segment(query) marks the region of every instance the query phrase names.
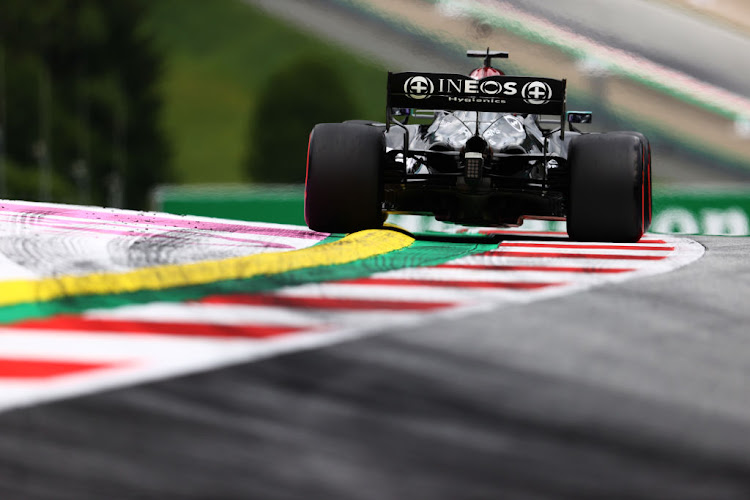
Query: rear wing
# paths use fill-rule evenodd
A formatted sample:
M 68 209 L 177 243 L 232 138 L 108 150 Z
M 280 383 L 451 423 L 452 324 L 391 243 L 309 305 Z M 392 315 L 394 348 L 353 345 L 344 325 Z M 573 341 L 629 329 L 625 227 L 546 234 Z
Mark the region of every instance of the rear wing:
M 566 80 L 544 78 L 513 76 L 495 76 L 476 80 L 460 74 L 416 73 L 412 72 L 396 73 L 389 73 L 387 86 L 387 124 L 391 123 L 394 108 L 402 108 L 430 110 L 456 110 L 560 115 L 563 123 L 566 104 Z

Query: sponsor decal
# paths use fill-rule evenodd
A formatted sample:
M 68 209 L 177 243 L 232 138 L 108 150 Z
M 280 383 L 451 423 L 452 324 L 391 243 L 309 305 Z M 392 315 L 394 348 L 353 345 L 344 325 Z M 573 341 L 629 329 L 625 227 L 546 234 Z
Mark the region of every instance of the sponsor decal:
M 493 104 L 505 104 L 506 100 L 498 98 L 472 97 L 458 97 L 450 96 L 447 98 L 449 102 L 468 103 Z
M 520 95 L 527 104 L 536 105 L 543 105 L 549 103 L 553 98 L 553 92 L 551 87 L 548 83 L 538 80 L 529 81 L 519 88 L 523 82 L 515 81 L 501 81 L 494 79 L 477 80 L 466 78 L 460 78 L 432 77 L 424 75 L 414 75 L 405 80 L 403 87 L 403 91 L 406 97 L 417 100 L 424 100 L 436 95 L 446 98 L 451 102 L 461 103 L 506 104 L 504 98 Z
M 706 208 L 698 210 L 691 210 L 683 206 L 670 206 L 665 209 L 654 213 L 654 218 L 650 230 L 659 233 L 686 234 L 720 235 L 731 236 L 745 236 L 750 235 L 750 219 L 747 212 L 741 207 L 737 206 L 725 208 Z
M 510 96 L 518 94 L 517 86 L 517 82 L 501 82 L 493 80 L 481 81 L 470 79 L 460 79 L 440 78 L 438 81 L 438 91 L 442 94 L 476 94 L 486 96 L 497 96 L 501 95 Z
M 518 81 L 503 82 L 492 80 L 481 81 L 470 79 L 439 78 L 434 82 L 431 78 L 417 74 L 407 79 L 404 84 L 404 94 L 411 99 L 427 99 L 436 93 L 449 97 L 453 94 L 458 94 L 462 97 L 454 97 L 459 102 L 479 102 L 502 103 L 502 100 L 492 100 L 493 97 L 518 95 Z M 478 97 L 471 96 L 472 93 Z
M 516 116 L 510 115 L 505 115 L 504 118 L 507 123 L 517 131 L 521 133 L 525 132 L 524 126 L 520 120 Z M 553 161 L 555 160 L 550 160 Z
M 429 98 L 434 92 L 434 84 L 430 79 L 423 76 L 413 76 L 406 80 L 404 87 L 404 91 L 407 96 L 412 99 L 417 99 L 419 100 Z
M 526 103 L 534 105 L 543 105 L 548 103 L 552 97 L 552 92 L 551 88 L 547 83 L 540 81 L 532 81 L 523 86 L 522 93 L 522 97 Z

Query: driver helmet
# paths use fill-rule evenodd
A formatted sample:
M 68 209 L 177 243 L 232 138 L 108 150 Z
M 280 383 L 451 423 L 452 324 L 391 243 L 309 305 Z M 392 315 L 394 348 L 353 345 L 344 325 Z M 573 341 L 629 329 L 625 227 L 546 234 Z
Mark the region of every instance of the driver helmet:
M 498 76 L 503 76 L 504 74 L 503 72 L 495 68 L 489 66 L 485 66 L 480 68 L 475 69 L 470 73 L 470 77 L 476 80 L 480 80 L 487 77 Z

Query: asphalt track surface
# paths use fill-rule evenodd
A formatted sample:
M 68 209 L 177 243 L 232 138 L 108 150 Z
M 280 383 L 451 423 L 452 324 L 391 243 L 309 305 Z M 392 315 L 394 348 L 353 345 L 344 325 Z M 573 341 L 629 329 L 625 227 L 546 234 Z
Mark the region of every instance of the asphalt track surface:
M 0 414 L 0 499 L 146 498 L 380 499 L 389 498 L 611 498 L 738 499 L 750 497 L 750 398 L 747 391 L 750 357 L 747 298 L 750 294 L 750 246 L 745 238 L 697 238 L 708 250 L 703 258 L 674 272 L 454 320 L 443 319 L 415 327 L 390 329 L 362 340 L 175 379 Z

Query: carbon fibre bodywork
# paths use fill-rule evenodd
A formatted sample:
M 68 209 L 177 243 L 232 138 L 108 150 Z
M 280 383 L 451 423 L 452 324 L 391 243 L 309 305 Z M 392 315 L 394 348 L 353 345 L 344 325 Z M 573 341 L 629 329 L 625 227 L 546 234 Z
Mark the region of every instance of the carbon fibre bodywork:
M 580 134 L 569 131 L 566 135 L 543 128 L 539 115 L 466 111 L 436 111 L 430 124 L 391 126 L 386 133 L 386 161 L 384 181 L 384 207 L 387 211 L 432 214 L 439 220 L 470 225 L 512 226 L 521 224 L 524 218 L 565 219 L 568 184 L 567 150 L 570 140 Z M 481 154 L 481 170 L 478 175 L 467 175 L 467 153 Z

